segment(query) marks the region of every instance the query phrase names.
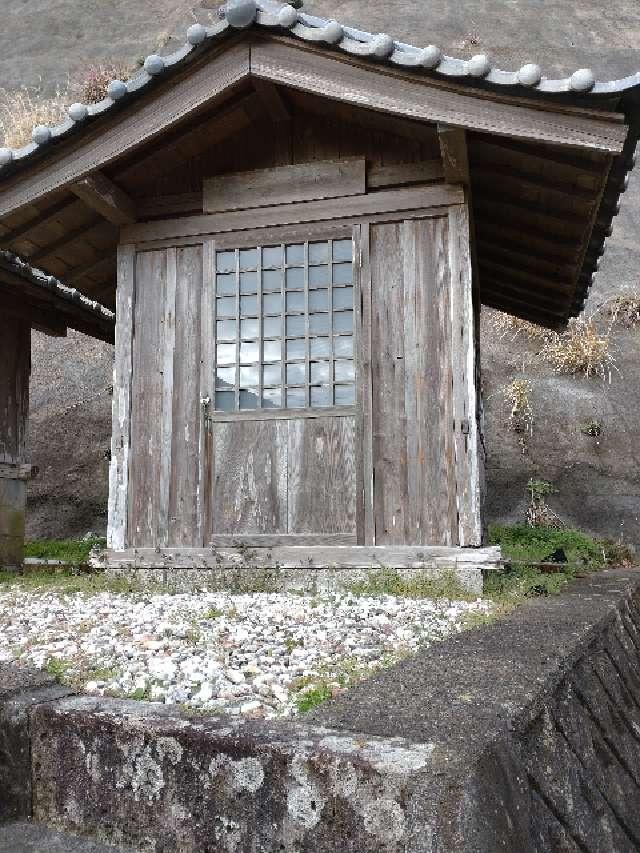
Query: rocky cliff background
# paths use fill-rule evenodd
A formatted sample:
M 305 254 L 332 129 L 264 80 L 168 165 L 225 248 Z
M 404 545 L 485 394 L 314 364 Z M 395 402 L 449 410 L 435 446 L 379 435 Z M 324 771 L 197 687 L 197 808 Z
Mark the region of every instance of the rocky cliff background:
M 559 375 L 540 358 L 541 339 L 501 325 L 494 311 L 483 311 L 483 370 L 488 458 L 488 521 L 522 521 L 527 509 L 526 485 L 530 478 L 549 480 L 557 490 L 549 502 L 563 521 L 624 542 L 640 543 L 640 459 L 638 421 L 640 398 L 639 325 L 611 324 L 606 307 L 617 295 L 637 292 L 640 251 L 640 179 L 633 175 L 585 312 L 599 312 L 599 327 L 607 334 L 615 365 L 603 378 Z M 417 44 L 435 43 L 455 56 L 486 52 L 503 68 L 516 67 L 526 61 L 538 61 L 547 75 L 563 75 L 586 65 L 599 77 L 616 78 L 640 71 L 640 4 L 619 0 L 604 4 L 589 0 L 462 0 L 458 2 L 407 0 L 307 0 L 305 10 Z M 73 332 L 64 340 L 34 334 L 30 437 L 32 462 L 40 466 L 40 477 L 30 486 L 28 535 L 54 537 L 105 531 L 113 348 Z M 113 0 L 109 3 L 82 0 L 33 0 L 5 3 L 0 38 L 0 86 L 11 91 L 21 86 L 39 87 L 45 95 L 67 87 L 89 62 L 131 63 L 150 52 L 171 45 L 193 21 L 215 13 L 218 3 L 206 2 L 192 9 L 192 0 Z M 505 388 L 518 378 L 530 381 L 531 433 L 515 432 Z

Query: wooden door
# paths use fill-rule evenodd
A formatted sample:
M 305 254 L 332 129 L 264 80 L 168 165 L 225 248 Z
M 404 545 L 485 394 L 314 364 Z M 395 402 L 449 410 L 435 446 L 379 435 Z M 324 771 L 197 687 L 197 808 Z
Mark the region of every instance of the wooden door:
M 206 309 L 202 349 L 210 375 L 201 388 L 203 397 L 210 399 L 203 438 L 203 523 L 205 544 L 250 544 L 356 542 L 357 470 L 355 383 L 355 310 L 358 302 L 354 268 L 353 228 L 310 225 L 302 235 L 271 234 L 259 245 L 244 245 L 240 234 L 210 242 L 206 254 L 212 259 L 204 280 Z
M 466 209 L 460 204 L 442 215 L 368 225 L 367 298 L 370 308 L 370 374 L 366 381 L 370 389 L 364 394 L 365 416 L 370 423 L 371 490 L 369 535 L 376 544 L 408 544 L 477 545 L 481 544 L 472 296 Z

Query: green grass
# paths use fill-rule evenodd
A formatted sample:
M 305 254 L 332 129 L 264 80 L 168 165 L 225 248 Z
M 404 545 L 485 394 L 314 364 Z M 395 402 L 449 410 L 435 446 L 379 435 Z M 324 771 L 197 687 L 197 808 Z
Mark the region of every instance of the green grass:
M 69 539 L 57 540 L 30 540 L 25 543 L 25 557 L 65 561 L 77 565 L 87 563 L 91 549 L 98 546 L 101 550 L 106 548 L 106 539 L 97 537 L 84 540 Z
M 321 683 L 300 691 L 294 698 L 294 703 L 299 713 L 304 713 L 316 707 L 331 698 L 332 693 L 330 688 L 327 684 Z
M 515 563 L 501 572 L 489 572 L 485 582 L 484 595 L 502 604 L 516 604 L 529 597 L 559 594 L 576 576 L 601 570 L 605 567 L 633 563 L 633 556 L 624 548 L 607 541 L 595 539 L 582 531 L 570 528 L 536 527 L 521 525 L 492 525 L 489 530 L 490 543 L 501 546 L 503 559 L 507 564 L 511 559 Z M 568 564 L 559 564 L 557 572 L 544 572 L 534 564 L 545 561 L 553 552 L 560 548 L 564 550 Z
M 89 595 L 104 592 L 124 593 L 131 591 L 131 586 L 125 579 L 110 579 L 102 571 L 86 572 L 79 572 L 71 568 L 66 568 L 53 571 L 40 570 L 23 573 L 0 571 L 0 590 L 15 589 L 27 591 L 45 591 L 49 590 L 65 594 L 82 593 Z
M 378 571 L 369 573 L 365 579 L 348 586 L 348 590 L 354 595 L 375 597 L 387 595 L 415 599 L 427 598 L 431 599 L 472 600 L 476 598 L 459 580 L 454 571 L 446 571 L 435 577 L 424 572 L 415 572 L 405 578 L 395 569 L 383 568 Z

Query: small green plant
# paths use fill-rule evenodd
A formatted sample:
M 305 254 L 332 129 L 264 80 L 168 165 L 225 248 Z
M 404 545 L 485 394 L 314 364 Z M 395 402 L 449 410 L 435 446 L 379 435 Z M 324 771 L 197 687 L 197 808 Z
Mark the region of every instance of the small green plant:
M 214 620 L 219 618 L 224 615 L 224 611 L 214 607 L 206 611 L 203 615 L 203 619 L 208 620 Z
M 149 687 L 142 688 L 137 688 L 129 693 L 126 698 L 136 701 L 150 701 L 151 697 Z
M 458 600 L 470 600 L 474 598 L 451 569 L 435 577 L 425 572 L 413 572 L 409 575 L 404 577 L 395 569 L 384 568 L 376 571 L 369 572 L 363 580 L 349 585 L 348 590 L 353 594 L 359 596 L 382 596 L 386 595 L 416 599 L 424 598 Z
M 598 438 L 602 435 L 603 428 L 601 422 L 593 419 L 588 421 L 580 426 L 580 431 L 583 435 L 591 437 Z
M 72 661 L 62 658 L 50 657 L 45 664 L 44 670 L 55 679 L 58 683 L 62 683 L 66 679 L 68 672 L 73 665 Z
M 529 505 L 527 515 L 527 522 L 530 527 L 537 527 L 541 526 L 550 527 L 562 527 L 563 525 L 561 521 L 554 511 L 547 505 L 546 498 L 550 495 L 559 492 L 550 482 L 544 480 L 530 479 L 527 485 L 527 490 L 529 494 Z
M 331 698 L 332 694 L 331 688 L 327 684 L 321 683 L 301 690 L 294 698 L 294 703 L 299 713 L 304 713 L 316 707 Z

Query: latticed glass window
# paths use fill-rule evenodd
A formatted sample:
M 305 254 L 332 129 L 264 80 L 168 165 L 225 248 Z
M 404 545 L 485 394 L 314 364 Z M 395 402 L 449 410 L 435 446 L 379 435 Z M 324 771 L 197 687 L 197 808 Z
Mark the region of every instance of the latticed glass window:
M 325 407 L 351 405 L 355 402 L 353 248 L 352 240 L 339 239 L 265 246 L 245 249 L 223 250 L 216 253 L 215 307 L 216 349 L 216 377 L 215 410 L 228 412 L 257 409 Z

